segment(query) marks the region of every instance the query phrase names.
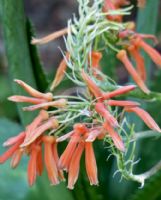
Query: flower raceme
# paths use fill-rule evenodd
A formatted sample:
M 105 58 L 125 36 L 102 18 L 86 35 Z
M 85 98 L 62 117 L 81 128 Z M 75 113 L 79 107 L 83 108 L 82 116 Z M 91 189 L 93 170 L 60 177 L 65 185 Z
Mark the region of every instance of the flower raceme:
M 11 167 L 14 168 L 20 163 L 21 157 L 25 154 L 29 155 L 28 170 L 28 182 L 31 187 L 35 183 L 37 175 L 41 176 L 45 165 L 49 180 L 52 185 L 57 185 L 60 181 L 64 181 L 63 170 L 68 171 L 68 188 L 73 189 L 79 175 L 80 163 L 83 152 L 85 152 L 85 164 L 87 175 L 91 185 L 98 185 L 97 168 L 93 147 L 93 142 L 98 139 L 103 140 L 106 136 L 111 137 L 115 147 L 122 152 L 126 151 L 123 141 L 117 130 L 119 123 L 118 119 L 114 117 L 109 107 L 123 107 L 126 112 L 135 112 L 148 126 L 148 127 L 157 131 L 161 132 L 159 127 L 148 113 L 140 108 L 139 109 L 140 104 L 132 101 L 118 100 L 114 100 L 112 99 L 136 89 L 135 85 L 119 87 L 115 90 L 110 92 L 105 92 L 101 90 L 85 71 L 82 71 L 82 76 L 89 89 L 96 99 L 93 103 L 93 107 L 91 111 L 97 113 L 97 117 L 101 117 L 102 121 L 101 124 L 96 121 L 92 126 L 86 125 L 85 123 L 75 124 L 72 131 L 67 134 L 57 137 L 53 135 L 46 135 L 47 130 L 54 131 L 59 130 L 59 120 L 53 115 L 49 114 L 48 109 L 49 108 L 55 107 L 58 111 L 62 109 L 67 109 L 68 103 L 66 99 L 60 99 L 53 101 L 54 97 L 49 93 L 43 94 L 32 88 L 22 81 L 18 80 L 18 83 L 34 98 L 39 100 L 39 103 L 32 102 L 25 99 L 25 102 L 29 102 L 35 104 L 24 109 L 30 111 L 37 109 L 41 109 L 36 118 L 27 126 L 25 131 L 14 137 L 9 138 L 3 145 L 9 148 L 4 154 L 0 156 L 0 163 L 3 163 L 11 157 Z M 57 144 L 69 138 L 69 142 L 66 148 L 59 158 L 57 150 Z M 42 146 L 44 146 L 44 163 L 43 160 L 43 150 Z M 17 98 L 21 98 L 21 96 L 17 96 Z M 22 98 L 20 102 L 23 102 Z
M 80 87 L 79 83 L 86 84 L 86 88 L 89 93 L 75 96 L 53 96 L 51 92 L 44 93 L 40 92 L 24 82 L 16 79 L 15 82 L 23 88 L 27 92 L 29 96 L 16 95 L 9 97 L 9 101 L 18 102 L 31 103 L 32 105 L 23 108 L 24 111 L 40 111 L 35 118 L 22 132 L 4 142 L 3 146 L 9 149 L 0 156 L 0 164 L 11 158 L 11 167 L 16 168 L 24 154 L 28 155 L 29 159 L 27 171 L 29 185 L 31 186 L 35 183 L 37 176 L 41 176 L 45 168 L 47 172 L 48 178 L 52 185 L 57 185 L 60 181 L 64 181 L 63 171 L 68 172 L 68 188 L 73 189 L 79 176 L 81 159 L 85 153 L 85 167 L 88 178 L 91 185 L 98 185 L 98 176 L 97 165 L 93 145 L 96 140 L 105 140 L 108 136 L 112 153 L 124 155 L 128 151 L 126 137 L 123 137 L 122 118 L 125 112 L 133 112 L 141 118 L 150 129 L 161 132 L 160 128 L 151 116 L 146 111 L 141 108 L 138 102 L 127 100 L 120 100 L 121 95 L 129 95 L 132 91 L 136 89 L 136 85 L 117 86 L 111 83 L 112 87 L 107 89 L 107 91 L 102 87 L 105 75 L 103 76 L 101 70 L 100 62 L 103 56 L 103 52 L 98 49 L 95 41 L 91 41 L 91 47 L 82 46 L 79 49 L 75 46 L 77 53 L 73 55 L 72 44 L 68 45 L 66 53 L 57 70 L 56 75 L 50 89 L 54 90 L 64 79 L 69 62 L 73 68 L 69 67 L 69 73 L 72 72 L 68 78 L 72 75 L 71 80 L 78 78 L 76 82 Z M 108 41 L 110 48 L 117 52 L 117 57 L 124 65 L 126 69 L 138 86 L 145 94 L 151 93 L 145 84 L 146 78 L 146 72 L 144 59 L 140 53 L 140 49 L 144 50 L 158 66 L 161 66 L 161 57 L 159 53 L 144 41 L 144 39 L 151 39 L 156 43 L 156 38 L 151 35 L 139 34 L 134 31 L 134 23 L 125 24 L 121 24 L 123 18 L 121 14 L 116 14 L 122 6 L 128 5 L 130 1 L 124 0 L 105 0 L 102 6 L 105 13 L 98 13 L 97 17 L 102 16 L 96 23 L 100 23 L 98 28 L 110 24 L 109 35 L 115 34 L 117 38 L 115 47 L 114 40 Z M 70 33 L 70 40 L 66 40 L 67 45 L 71 40 L 75 44 L 77 44 L 77 36 L 75 32 L 79 31 L 79 26 L 72 25 L 71 28 L 69 22 L 69 27 L 59 31 L 39 40 L 33 40 L 32 44 L 43 44 L 69 33 Z M 93 37 L 98 30 L 94 28 L 95 32 L 92 32 L 94 18 L 88 23 L 84 23 L 85 28 L 89 24 L 86 35 L 88 36 L 88 29 Z M 59 142 L 67 141 L 66 147 L 59 157 L 58 153 L 58 149 Z M 83 64 L 78 67 L 75 61 L 78 53 L 79 58 L 85 57 L 86 66 Z M 122 45 L 121 50 L 117 50 L 117 42 L 124 42 L 124 38 L 126 41 L 126 46 Z M 129 53 L 136 63 L 136 69 L 129 59 L 127 53 Z M 99 34 L 104 34 L 103 37 L 96 37 L 100 40 L 103 38 L 108 39 L 102 29 Z M 81 55 L 85 48 L 86 55 Z M 66 129 L 73 129 L 65 134 Z M 97 41 L 99 45 L 103 43 L 102 41 Z M 85 16 L 87 12 L 82 12 Z M 101 21 L 104 17 L 106 21 Z M 81 58 L 76 61 L 81 62 Z M 111 91 L 113 87 L 117 88 Z M 75 21 L 79 23 L 75 17 Z
M 92 142 L 89 142 L 89 138 L 88 137 L 90 134 L 90 130 L 83 124 L 76 124 L 75 123 L 73 132 L 69 142 L 65 150 L 61 156 L 59 162 L 59 166 L 60 168 L 65 170 L 69 172 L 68 179 L 68 187 L 69 189 L 73 189 L 76 182 L 78 178 L 80 165 L 80 161 L 83 151 L 85 151 L 85 162 L 87 174 L 91 185 L 98 185 L 97 170 L 96 162 L 92 144 Z M 98 137 L 98 135 L 102 133 L 100 129 L 100 131 L 96 137 Z M 59 142 L 59 137 L 58 140 Z
M 3 163 L 10 158 L 12 158 L 11 163 L 11 167 L 14 168 L 18 165 L 20 161 L 23 154 L 25 153 L 29 155 L 30 159 L 29 158 L 28 169 L 28 182 L 31 187 L 34 183 L 36 179 L 36 174 L 41 175 L 42 173 L 43 168 L 41 144 L 43 143 L 46 144 L 45 136 L 42 137 L 45 131 L 52 128 L 52 129 L 57 127 L 57 124 L 55 120 L 51 119 L 46 119 L 48 118 L 48 114 L 44 111 L 42 110 L 32 123 L 28 125 L 25 131 L 20 133 L 19 135 L 8 139 L 4 144 L 5 147 L 9 147 L 9 149 L 0 156 L 0 163 Z M 48 162 L 46 162 L 46 167 L 49 175 L 51 175 L 49 170 L 48 169 L 49 165 L 52 168 Z M 49 160 L 48 159 L 48 154 L 45 154 L 45 159 Z M 57 182 L 51 181 L 52 184 L 57 183 L 59 182 Z M 51 176 L 50 176 L 49 180 L 53 180 Z M 55 151 L 53 147 L 52 152 Z M 56 155 L 56 153 L 53 154 Z

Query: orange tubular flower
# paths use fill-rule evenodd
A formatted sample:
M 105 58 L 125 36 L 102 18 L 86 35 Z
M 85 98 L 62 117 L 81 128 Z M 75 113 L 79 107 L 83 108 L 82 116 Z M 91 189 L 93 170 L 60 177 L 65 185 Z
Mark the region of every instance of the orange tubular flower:
M 6 141 L 3 143 L 4 148 L 5 147 L 13 145 L 20 141 L 23 141 L 25 137 L 25 132 L 22 132 L 16 136 L 10 138 Z
M 56 139 L 57 142 L 61 142 L 66 140 L 71 137 L 74 133 L 74 131 L 72 131 L 68 133 L 64 135 L 63 135 Z
M 129 112 L 133 112 L 137 114 L 145 123 L 149 128 L 154 130 L 158 132 L 161 132 L 161 129 L 160 128 L 154 120 L 149 114 L 150 113 L 148 113 L 144 110 L 138 107 L 125 107 L 125 111 Z
M 16 143 L 15 143 L 5 152 L 0 156 L 0 164 L 5 162 L 7 160 L 14 155 L 14 154 L 19 148 L 22 143 L 23 143 L 25 135 L 24 137 L 21 137 L 17 139 Z
M 74 127 L 74 133 L 73 133 L 69 142 L 65 150 L 61 156 L 59 160 L 59 161 L 58 165 L 60 169 L 64 169 L 64 170 L 68 171 L 70 162 L 71 162 L 72 156 L 75 150 L 77 145 L 79 142 L 81 138 L 81 135 L 85 133 L 87 131 L 87 127 L 86 129 L 85 125 L 81 124 L 75 124 Z
M 12 159 L 10 164 L 11 166 L 11 168 L 16 168 L 18 165 L 21 159 L 23 154 L 23 150 L 21 149 L 19 149 L 13 154 Z
M 51 101 L 53 97 L 52 94 L 53 93 L 47 93 L 45 94 L 38 91 L 33 88 L 21 80 L 15 79 L 14 81 L 18 84 L 28 93 L 32 96 L 36 98 L 42 99 L 47 101 Z
M 85 162 L 87 174 L 90 182 L 90 185 L 98 185 L 97 169 L 97 166 L 95 157 L 93 147 L 91 142 L 86 142 L 85 145 Z
M 124 106 L 130 107 L 128 106 L 132 107 L 135 107 L 141 105 L 139 103 L 131 101 L 126 101 L 112 100 L 108 100 L 107 104 L 111 106 L 117 106 L 126 107 Z
M 112 11 L 117 9 L 112 1 L 113 0 L 105 0 L 104 2 L 103 11 L 105 12 Z M 107 19 L 120 22 L 122 21 L 122 16 L 120 15 L 107 15 Z
M 33 38 L 31 43 L 34 44 L 45 44 L 58 38 L 62 36 L 67 34 L 68 32 L 68 28 L 63 28 L 65 29 L 62 29 L 51 34 L 47 36 L 40 39 Z
M 54 160 L 55 160 L 58 171 L 58 176 L 61 181 L 65 181 L 64 174 L 63 176 L 63 171 L 62 170 L 58 168 L 58 164 L 59 158 L 57 148 L 57 142 L 55 137 L 55 140 L 52 146 L 53 156 Z
M 72 157 L 69 168 L 68 183 L 68 187 L 69 189 L 73 189 L 74 187 L 74 185 L 78 178 L 80 165 L 80 161 L 84 148 L 84 142 L 80 142 L 73 155 L 72 156 Z
M 128 47 L 128 50 L 133 58 L 135 59 L 136 63 L 137 71 L 140 76 L 143 80 L 144 81 L 146 81 L 146 76 L 147 78 L 146 73 L 145 65 L 144 60 L 144 59 L 140 53 L 138 48 L 136 46 L 132 45 Z
M 125 151 L 125 148 L 123 142 L 121 138 L 118 134 L 113 128 L 110 124 L 111 123 L 105 122 L 103 125 L 104 128 L 108 133 L 112 139 L 116 147 L 117 148 L 121 151 Z
M 102 53 L 96 51 L 92 51 L 91 54 L 91 61 L 92 61 L 91 65 L 93 70 L 93 74 L 96 78 L 101 79 L 99 76 L 98 72 L 96 71 L 99 70 L 100 70 L 100 64 L 99 64 L 102 57 Z
M 66 53 L 66 59 L 65 58 L 61 61 L 59 65 L 54 79 L 51 85 L 50 90 L 54 90 L 54 88 L 58 86 L 63 79 L 64 78 L 67 66 L 66 60 L 68 60 L 69 60 L 70 56 L 70 54 L 68 53 Z
M 36 104 L 40 104 L 46 102 L 46 100 L 37 98 L 23 96 L 17 95 L 15 95 L 8 98 L 8 100 L 15 102 L 22 102 Z
M 99 128 L 93 128 L 90 130 L 89 131 L 87 138 L 84 140 L 87 142 L 92 142 L 97 138 L 98 138 L 103 135 L 104 137 L 104 132 L 102 127 L 97 127 Z
M 135 89 L 137 87 L 134 85 L 130 85 L 128 86 L 124 86 L 117 89 L 111 92 L 106 93 L 102 94 L 104 95 L 102 96 L 104 100 L 108 100 L 107 99 L 115 97 L 121 95 L 125 94 Z
M 116 8 L 120 8 L 122 6 L 129 5 L 131 3 L 127 0 L 112 0 L 112 1 Z
M 100 64 L 99 66 L 100 61 L 102 58 L 102 53 L 94 51 L 93 50 L 91 54 L 92 62 L 91 64 L 93 68 L 100 69 Z
M 83 69 L 82 72 L 82 76 L 87 85 L 89 89 L 95 97 L 99 99 L 102 95 L 102 93 L 98 86 L 94 83 L 94 82 L 88 75 L 88 73 L 87 75 Z
M 55 138 L 52 136 L 43 136 L 43 140 L 45 147 L 44 153 L 45 165 L 47 170 L 48 176 L 49 179 L 52 184 L 52 185 L 56 185 L 59 184 L 58 175 L 58 171 L 57 167 L 56 162 L 54 159 L 53 155 L 53 151 L 52 146 L 55 141 Z
M 63 99 L 59 99 L 59 100 L 49 102 L 41 103 L 37 105 L 34 105 L 26 107 L 23 108 L 24 111 L 33 111 L 39 109 L 48 109 L 48 107 L 51 107 L 62 108 L 66 107 L 67 103 L 67 100 Z
M 41 110 L 38 115 L 33 121 L 30 125 L 27 126 L 25 133 L 26 135 L 25 134 L 25 139 L 26 141 L 29 136 L 30 138 L 30 135 L 32 132 L 33 131 L 45 120 L 47 120 L 49 117 L 48 112 L 44 110 Z
M 36 165 L 36 169 L 37 175 L 41 176 L 43 172 L 43 165 L 42 152 L 42 148 L 41 146 L 40 150 L 37 155 Z
M 35 183 L 36 179 L 37 166 L 36 162 L 37 164 L 37 159 L 38 153 L 40 150 L 40 146 L 38 145 L 33 144 L 31 147 L 30 160 L 29 158 L 28 169 L 28 180 L 29 186 L 31 186 Z
M 95 108 L 96 112 L 101 115 L 101 116 L 105 118 L 105 120 L 109 122 L 113 127 L 115 127 L 119 126 L 117 121 L 106 108 L 104 104 L 99 102 L 97 104 L 96 102 Z
M 55 118 L 51 118 L 43 124 L 41 125 L 30 133 L 28 136 L 29 137 L 26 137 L 24 142 L 21 145 L 21 147 L 24 147 L 29 145 L 33 142 L 45 132 L 46 130 L 51 129 L 56 129 L 58 126 L 58 122 Z
M 122 62 L 129 73 L 140 88 L 143 91 L 148 94 L 150 93 L 149 89 L 147 87 L 144 83 L 143 81 L 133 66 L 129 60 L 127 56 L 127 54 L 125 50 L 121 50 L 117 55 L 117 58 Z
M 143 48 L 146 53 L 150 56 L 153 61 L 157 66 L 161 67 L 161 56 L 155 49 L 145 42 L 140 38 L 139 37 L 135 39 L 134 38 L 132 42 L 138 47 Z

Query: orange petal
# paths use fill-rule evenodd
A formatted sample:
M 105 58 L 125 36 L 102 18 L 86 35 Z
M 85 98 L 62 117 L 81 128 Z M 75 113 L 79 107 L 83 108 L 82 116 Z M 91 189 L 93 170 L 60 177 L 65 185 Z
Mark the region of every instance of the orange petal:
M 73 189 L 74 188 L 74 184 L 75 184 L 78 178 L 80 166 L 80 161 L 84 148 L 84 142 L 80 142 L 73 155 L 72 156 L 72 157 L 69 168 L 68 181 L 68 187 L 69 189 Z
M 105 0 L 104 2 L 103 11 L 106 12 L 116 10 L 116 8 L 114 4 L 111 0 Z M 107 15 L 107 19 L 114 21 L 118 21 L 118 22 L 122 21 L 122 16 L 120 15 Z
M 105 118 L 105 120 L 107 120 L 113 127 L 117 127 L 118 126 L 118 122 L 117 121 L 106 108 L 104 104 L 100 102 L 98 102 L 97 104 L 96 102 L 95 108 L 96 112 L 101 115 L 101 116 Z
M 102 57 L 102 53 L 94 51 L 92 51 L 91 55 L 92 63 L 91 63 L 93 68 L 97 68 L 98 69 L 99 68 L 99 64 Z
M 31 42 L 31 44 L 45 44 L 58 38 L 68 33 L 68 28 L 63 28 L 65 29 L 62 29 L 51 34 L 40 39 L 33 38 Z
M 10 138 L 6 141 L 3 143 L 4 148 L 5 147 L 10 146 L 18 142 L 19 141 L 23 141 L 25 137 L 25 132 L 22 132 L 16 136 Z
M 49 115 L 47 111 L 43 110 L 41 110 L 38 115 L 32 122 L 30 125 L 28 125 L 25 132 L 26 134 L 25 140 L 27 140 L 28 137 L 30 137 L 30 135 L 32 132 L 33 131 L 41 124 L 43 120 L 47 120 L 49 117 Z
M 52 93 L 42 93 L 33 88 L 21 80 L 15 79 L 14 81 L 19 84 L 22 88 L 32 96 L 37 98 L 44 99 L 48 101 L 51 101 L 53 97 Z
M 40 152 L 40 147 L 37 145 L 38 146 L 34 145 L 33 145 L 31 150 L 30 157 L 28 165 L 28 171 L 27 169 L 28 173 L 28 180 L 29 186 L 31 186 L 35 183 L 36 179 L 37 165 L 37 157 L 39 150 Z
M 128 50 L 134 59 L 135 59 L 136 63 L 137 71 L 139 75 L 140 75 L 144 82 L 146 80 L 147 74 L 146 76 L 146 71 L 145 66 L 144 59 L 140 53 L 138 49 L 138 48 L 133 45 L 132 45 L 130 46 L 129 46 Z
M 105 93 L 103 95 L 103 99 L 106 99 L 104 100 L 111 98 L 125 94 L 135 89 L 137 87 L 134 85 L 129 85 L 127 86 L 123 86 L 111 92 Z
M 12 157 L 12 156 L 15 152 L 18 148 L 19 149 L 21 143 L 22 145 L 22 143 L 24 139 L 25 138 L 20 138 L 18 141 L 5 152 L 0 156 L 0 164 L 3 163 L 11 157 Z
M 97 166 L 95 157 L 93 147 L 91 142 L 86 142 L 85 145 L 85 162 L 87 174 L 90 182 L 90 185 L 98 185 L 97 169 Z
M 140 38 L 138 38 L 132 42 L 134 43 L 134 44 L 139 47 L 143 48 L 146 53 L 150 56 L 154 63 L 160 67 L 161 67 L 161 56 L 155 49 L 145 42 Z
M 138 107 L 133 107 L 133 108 L 131 107 L 127 108 L 126 106 L 125 111 L 129 112 L 133 112 L 137 114 L 145 123 L 149 128 L 154 130 L 158 132 L 161 132 L 161 129 L 160 128 L 154 120 L 149 114 L 150 113 L 148 113 L 144 110 Z
M 125 148 L 122 140 L 118 133 L 116 132 L 115 131 L 111 125 L 107 122 L 106 121 L 103 125 L 105 130 L 106 130 L 111 137 L 116 147 L 117 148 L 121 151 L 125 151 Z
M 13 155 L 12 159 L 10 164 L 12 168 L 16 168 L 18 165 L 21 159 L 23 154 L 23 150 L 22 149 L 18 149 Z
M 53 154 L 52 145 L 55 141 L 55 138 L 52 136 L 44 136 L 43 139 L 45 147 L 44 154 L 45 165 L 47 170 L 48 176 L 49 179 L 52 184 L 53 185 L 57 185 L 59 183 L 58 176 L 58 171 L 57 167 L 56 162 L 54 159 Z
M 128 106 L 132 106 L 133 107 L 134 106 L 135 107 L 140 105 L 140 103 L 131 101 L 126 101 L 112 100 L 108 100 L 107 104 L 111 106 L 124 106 L 122 107 Z
M 43 171 L 43 165 L 42 152 L 42 148 L 41 148 L 37 155 L 36 168 L 37 173 L 40 177 L 42 175 Z
M 58 164 L 59 158 L 57 148 L 57 142 L 55 141 L 52 146 L 53 156 L 56 163 L 57 168 L 58 168 Z M 59 169 L 58 170 L 58 176 L 60 180 L 65 181 L 64 174 L 63 176 L 63 171 Z
M 68 61 L 70 57 L 69 53 L 66 53 L 66 58 L 65 60 L 65 58 L 61 61 L 58 67 L 54 80 L 51 85 L 50 90 L 54 90 L 54 88 L 58 86 L 63 79 L 65 75 L 66 70 L 67 66 L 66 60 L 67 59 Z
M 47 102 L 38 104 L 39 105 L 34 105 L 26 107 L 23 108 L 24 111 L 33 111 L 39 109 L 48 109 L 48 107 L 50 107 L 63 108 L 67 106 L 67 100 L 63 99 L 59 99 L 59 100 Z
M 94 83 L 94 82 L 84 70 L 82 70 L 82 76 L 88 87 L 88 88 L 96 98 L 100 98 L 102 95 L 102 93 L 98 86 Z
M 92 142 L 98 137 L 102 134 L 102 128 L 95 128 L 91 130 L 90 129 L 87 137 L 85 140 L 87 142 Z
M 17 95 L 15 95 L 8 98 L 8 100 L 15 102 L 23 102 L 27 103 L 38 104 L 46 102 L 46 100 L 38 98 L 29 97 Z
M 56 129 L 58 126 L 58 121 L 54 118 L 52 118 L 50 119 L 40 126 L 31 132 L 27 138 L 25 138 L 25 142 L 24 140 L 23 144 L 21 144 L 21 147 L 23 147 L 27 146 L 33 142 L 39 137 L 47 130 L 53 128 L 51 129 Z
M 59 160 L 58 165 L 60 169 L 63 169 L 68 171 L 70 162 L 71 162 L 71 159 L 73 154 L 80 139 L 80 134 L 78 133 L 74 133 L 71 137 L 71 138 L 65 150 L 61 156 Z
M 117 58 L 122 62 L 129 73 L 140 88 L 143 91 L 148 94 L 150 93 L 149 89 L 147 87 L 144 83 L 143 81 L 133 66 L 129 60 L 127 56 L 127 54 L 125 50 L 121 50 L 117 55 Z
M 116 8 L 120 8 L 122 6 L 129 5 L 131 3 L 127 0 L 114 0 L 114 4 Z
M 74 134 L 74 131 L 72 131 L 68 133 L 64 135 L 63 135 L 56 139 L 56 142 L 61 142 L 68 139 L 69 138 Z

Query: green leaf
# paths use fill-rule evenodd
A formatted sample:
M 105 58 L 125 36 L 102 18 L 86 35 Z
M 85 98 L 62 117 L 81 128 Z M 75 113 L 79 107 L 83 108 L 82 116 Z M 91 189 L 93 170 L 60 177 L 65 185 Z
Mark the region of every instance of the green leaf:
M 43 69 L 42 63 L 40 62 L 40 58 L 38 53 L 38 49 L 37 49 L 36 45 L 32 45 L 31 42 L 32 37 L 34 37 L 34 28 L 32 24 L 28 19 L 26 24 L 27 28 L 27 32 L 29 48 L 31 60 L 32 61 L 33 71 L 36 82 L 38 88 L 41 92 L 45 92 L 46 88 L 47 90 L 48 84 L 47 75 L 45 73 Z
M 13 79 L 21 79 L 29 84 L 34 87 L 36 87 L 36 85 L 33 73 L 32 66 L 29 49 L 27 37 L 26 26 L 26 18 L 24 12 L 23 1 L 19 0 L 18 1 L 8 0 L 1 0 L 0 7 L 2 19 L 4 36 L 4 40 L 5 44 L 8 63 L 8 67 L 11 80 L 14 94 L 24 94 L 24 93 L 20 87 L 16 84 L 12 82 Z M 30 122 L 33 116 L 33 112 L 32 114 L 28 112 L 23 112 L 21 109 L 23 105 L 24 104 L 20 104 L 19 103 L 18 108 L 22 123 L 25 124 Z

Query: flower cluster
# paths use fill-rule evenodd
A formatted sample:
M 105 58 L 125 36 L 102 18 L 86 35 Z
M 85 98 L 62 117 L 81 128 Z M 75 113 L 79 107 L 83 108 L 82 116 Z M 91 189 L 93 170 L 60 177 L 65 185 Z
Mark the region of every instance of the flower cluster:
M 72 42 L 77 39 L 74 34 L 77 30 L 73 25 L 44 38 L 39 40 L 34 39 L 32 43 L 44 43 L 68 33 L 68 40 L 66 41 L 67 51 L 57 70 L 55 77 L 51 85 L 51 90 L 54 90 L 63 80 L 65 76 L 70 79 L 79 86 L 84 86 L 84 92 L 74 96 L 58 96 L 54 95 L 50 92 L 46 93 L 41 93 L 22 81 L 17 79 L 14 81 L 27 92 L 31 96 L 23 96 L 17 95 L 9 97 L 9 101 L 18 102 L 31 103 L 32 105 L 23 108 L 24 111 L 30 111 L 39 110 L 37 117 L 28 125 L 26 126 L 25 130 L 14 137 L 9 138 L 3 145 L 9 149 L 0 157 L 0 164 L 11 158 L 11 167 L 15 168 L 20 162 L 22 155 L 26 154 L 29 156 L 28 167 L 28 182 L 31 187 L 36 180 L 36 175 L 41 176 L 45 165 L 49 180 L 52 185 L 56 185 L 65 180 L 63 171 L 68 172 L 68 188 L 73 189 L 79 175 L 80 163 L 83 152 L 85 152 L 85 166 L 88 178 L 91 185 L 98 185 L 98 176 L 96 160 L 93 146 L 93 142 L 97 140 L 105 141 L 108 137 L 111 147 L 115 148 L 116 152 L 123 154 L 127 153 L 126 139 L 122 134 L 122 118 L 125 118 L 125 113 L 133 112 L 144 121 L 149 128 L 158 132 L 161 132 L 160 128 L 148 112 L 142 109 L 140 103 L 128 100 L 124 100 L 124 95 L 128 95 L 136 89 L 136 85 L 117 86 L 113 84 L 113 89 L 105 89 L 100 86 L 109 79 L 101 72 L 101 66 L 100 62 L 103 56 L 102 52 L 96 48 L 95 50 L 92 44 L 90 50 L 86 52 L 86 56 L 83 58 L 81 54 L 76 54 L 84 52 L 84 48 L 78 47 L 78 51 L 73 52 L 71 48 L 73 44 Z M 116 56 L 123 64 L 137 85 L 144 93 L 149 94 L 150 92 L 145 83 L 146 79 L 146 72 L 144 59 L 140 53 L 140 47 L 144 50 L 159 67 L 161 66 L 161 55 L 143 40 L 148 39 L 156 40 L 155 36 L 136 33 L 131 26 L 122 26 L 123 15 L 119 13 L 122 6 L 129 5 L 128 0 L 106 0 L 104 1 L 94 1 L 94 9 L 97 4 L 100 15 L 98 15 L 101 21 L 100 26 L 101 30 L 99 34 L 114 33 L 117 38 L 117 42 L 111 43 L 110 47 L 116 51 Z M 67 140 L 68 144 L 59 157 L 57 147 L 62 142 Z M 128 57 L 128 53 L 135 61 L 136 69 Z M 109 32 L 105 29 L 101 27 L 102 24 L 110 27 Z M 87 25 L 90 31 L 91 25 L 93 18 Z M 111 24 L 115 24 L 112 30 L 110 30 L 112 26 Z M 85 59 L 81 62 L 79 58 Z M 118 46 L 122 46 L 118 51 Z M 69 45 L 70 40 L 72 40 L 71 44 Z M 80 32 L 82 31 L 80 26 Z

